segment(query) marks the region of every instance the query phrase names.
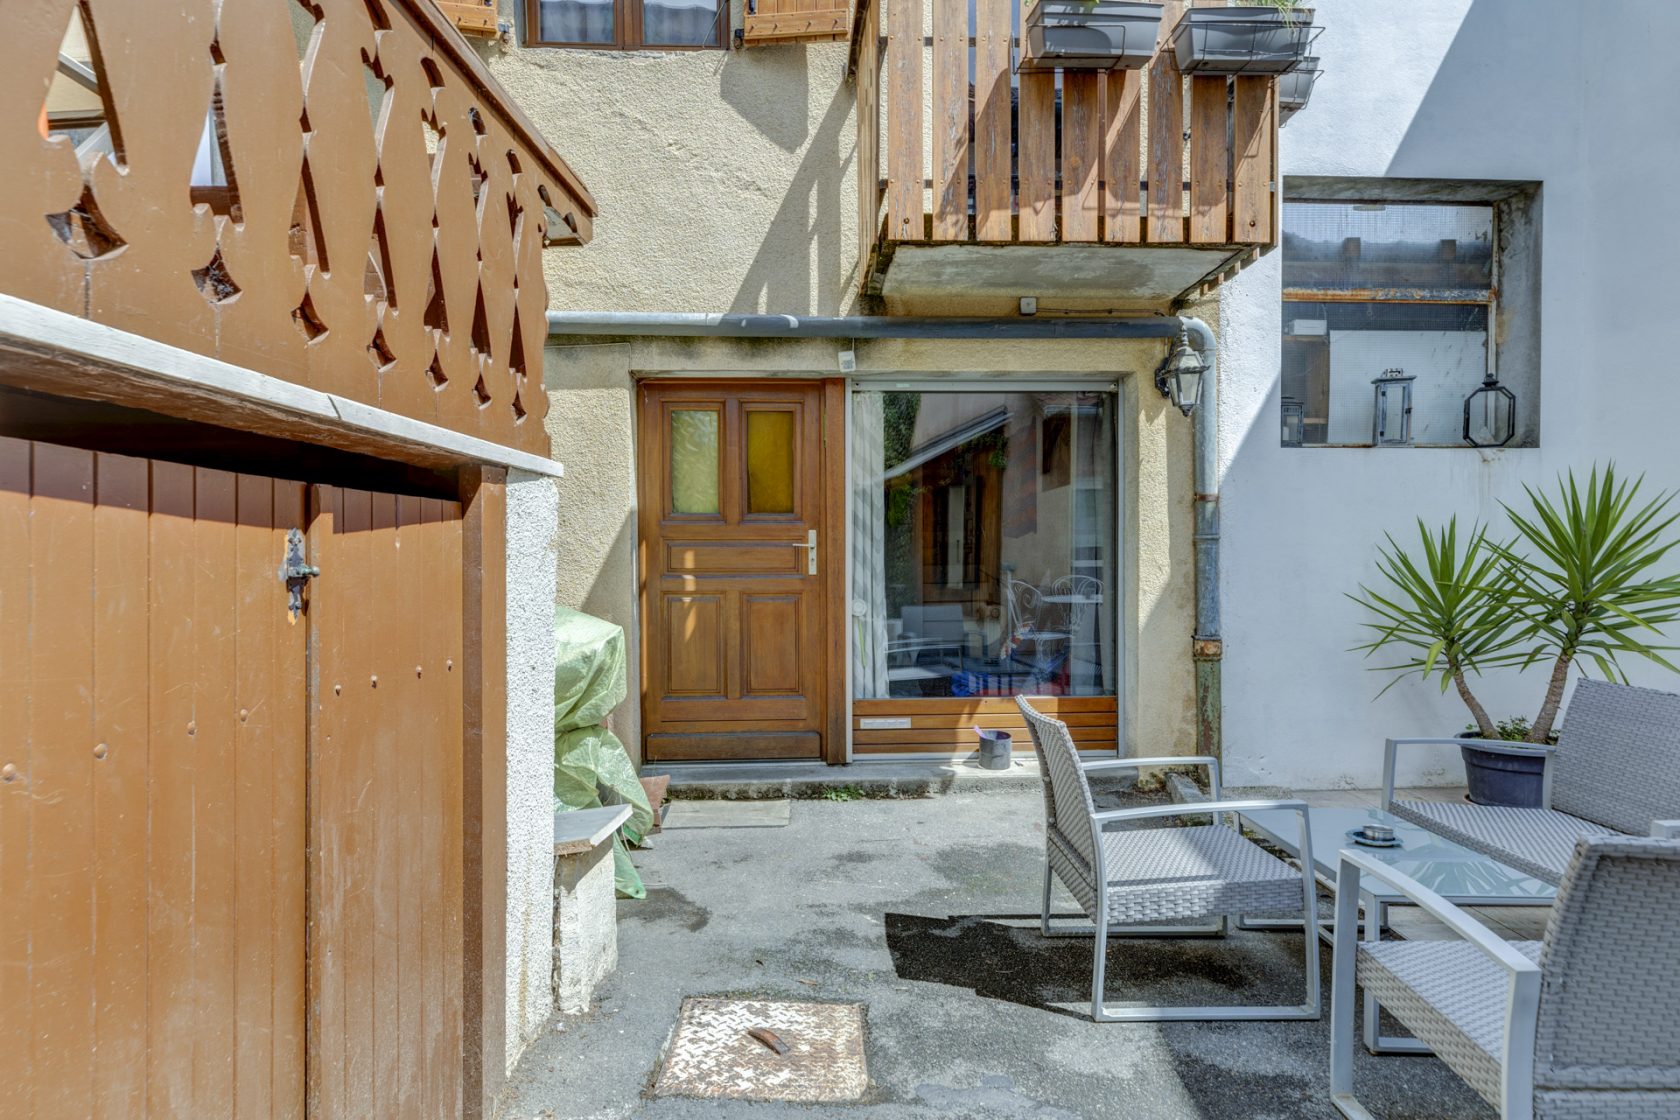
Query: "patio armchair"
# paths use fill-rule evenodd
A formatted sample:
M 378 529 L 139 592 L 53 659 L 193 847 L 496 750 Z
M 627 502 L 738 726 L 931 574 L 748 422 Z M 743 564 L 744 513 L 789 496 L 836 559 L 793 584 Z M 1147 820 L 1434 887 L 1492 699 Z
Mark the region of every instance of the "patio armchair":
M 1578 841 L 1542 942 L 1506 942 L 1442 897 L 1362 852 L 1340 852 L 1332 982 L 1331 1029 L 1331 1099 L 1345 1118 L 1372 1120 L 1355 1095 L 1352 1076 L 1355 985 L 1366 989 L 1367 1034 L 1379 1003 L 1508 1120 L 1614 1120 L 1680 1116 L 1680 966 L 1673 953 L 1673 931 L 1680 922 L 1680 841 L 1618 836 Z M 1449 927 L 1458 940 L 1358 941 L 1359 883 L 1364 873 L 1380 879 Z
M 1046 863 L 1040 927 L 1045 936 L 1057 936 L 1050 923 L 1052 876 L 1059 878 L 1095 924 L 1078 931 L 1095 937 L 1091 1008 L 1095 1021 L 1317 1019 L 1321 1009 L 1317 937 L 1312 934 L 1317 906 L 1307 805 L 1300 801 L 1226 801 L 1220 793 L 1218 760 L 1208 757 L 1081 760 L 1066 725 L 1035 710 L 1024 698 L 1017 697 L 1039 760 L 1046 811 Z M 1206 921 L 1246 914 L 1304 915 L 1305 1000 L 1297 1005 L 1159 1006 L 1105 1002 L 1104 978 L 1108 937 L 1118 933 L 1159 936 L 1208 931 L 1162 924 Z M 1097 771 L 1183 764 L 1207 766 L 1214 800 L 1192 806 L 1172 804 L 1097 812 L 1087 775 Z M 1263 809 L 1291 809 L 1299 815 L 1302 872 L 1272 855 L 1237 831 L 1235 813 Z M 1186 827 L 1153 826 L 1111 832 L 1109 825 L 1155 821 L 1165 817 L 1212 814 L 1212 824 Z
M 1398 749 L 1422 745 L 1464 744 L 1495 753 L 1521 753 L 1526 748 L 1479 739 L 1417 738 L 1387 740 L 1384 759 L 1383 806 L 1390 813 L 1555 886 L 1559 884 L 1578 840 L 1620 835 L 1680 837 L 1680 695 L 1583 678 L 1577 682 L 1557 746 L 1538 747 L 1547 754 L 1542 807 L 1532 808 L 1396 799 L 1394 791 Z

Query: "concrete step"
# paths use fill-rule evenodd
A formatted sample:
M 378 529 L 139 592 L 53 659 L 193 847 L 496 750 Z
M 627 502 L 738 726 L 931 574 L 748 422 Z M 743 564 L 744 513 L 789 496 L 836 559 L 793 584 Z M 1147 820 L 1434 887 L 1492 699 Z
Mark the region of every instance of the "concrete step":
M 697 800 L 704 799 L 762 800 L 775 799 L 835 800 L 921 798 L 960 792 L 1038 793 L 1042 782 L 1035 757 L 1023 758 L 1016 757 L 1005 770 L 984 770 L 977 762 L 897 761 L 867 761 L 838 766 L 809 762 L 648 764 L 641 769 L 642 776 L 669 775 L 671 799 Z M 1128 791 L 1135 787 L 1135 772 L 1093 776 L 1093 789 L 1102 792 Z

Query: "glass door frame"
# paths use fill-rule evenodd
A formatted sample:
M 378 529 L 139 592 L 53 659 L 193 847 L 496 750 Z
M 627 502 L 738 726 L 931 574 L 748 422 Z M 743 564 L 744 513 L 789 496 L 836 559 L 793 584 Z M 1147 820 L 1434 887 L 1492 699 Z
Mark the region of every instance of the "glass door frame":
M 1102 618 L 1114 626 L 1116 744 L 1113 751 L 1081 752 L 1092 757 L 1123 757 L 1131 645 L 1125 608 L 1134 570 L 1133 559 L 1123 547 L 1128 527 L 1126 497 L 1128 448 L 1125 419 L 1126 387 L 1112 374 L 1049 373 L 1041 375 L 967 373 L 960 375 L 931 375 L 926 372 L 873 371 L 845 378 L 845 434 L 844 461 L 848 479 L 854 462 L 854 396 L 863 391 L 1031 393 L 1102 392 L 1113 397 L 1114 495 L 1118 504 L 1114 518 L 1114 569 L 1122 592 Z M 855 690 L 854 635 L 849 606 L 853 590 L 852 552 L 849 539 L 841 544 L 844 552 L 843 584 L 847 603 L 844 652 L 845 762 L 949 760 L 949 753 L 904 753 L 858 758 L 853 751 Z M 854 486 L 845 485 L 843 522 L 849 535 L 852 524 Z

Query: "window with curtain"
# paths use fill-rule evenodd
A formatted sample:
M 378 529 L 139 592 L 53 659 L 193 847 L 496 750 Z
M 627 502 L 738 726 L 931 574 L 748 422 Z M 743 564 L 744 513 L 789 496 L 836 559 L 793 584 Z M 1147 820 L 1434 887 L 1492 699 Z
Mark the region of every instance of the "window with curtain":
M 728 43 L 728 0 L 526 0 L 526 40 L 528 45 L 632 50 L 722 48 Z
M 853 395 L 850 477 L 852 492 L 851 524 L 853 695 L 859 699 L 1035 695 L 1101 696 L 1115 695 L 1118 564 L 1114 395 L 1104 392 L 864 391 Z

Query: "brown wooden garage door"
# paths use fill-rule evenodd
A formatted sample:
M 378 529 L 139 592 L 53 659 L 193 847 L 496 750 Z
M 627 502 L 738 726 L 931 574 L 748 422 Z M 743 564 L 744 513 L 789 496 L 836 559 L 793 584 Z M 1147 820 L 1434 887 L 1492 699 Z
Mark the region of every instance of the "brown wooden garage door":
M 9 1057 L 0 1085 L 0 1117 L 319 1116 L 457 1116 L 461 1106 L 461 512 L 455 503 L 333 489 L 0 438 L 0 1051 Z M 311 561 L 322 568 L 303 617 L 292 620 L 279 574 L 288 529 L 307 528 Z

